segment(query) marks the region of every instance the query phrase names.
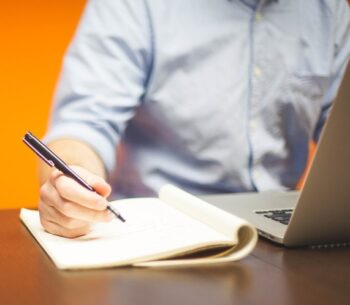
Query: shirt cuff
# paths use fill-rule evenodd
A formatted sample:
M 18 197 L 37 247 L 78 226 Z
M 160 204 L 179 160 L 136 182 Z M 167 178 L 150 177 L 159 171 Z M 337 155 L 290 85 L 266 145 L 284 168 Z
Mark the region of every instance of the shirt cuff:
M 60 138 L 75 139 L 84 142 L 90 146 L 99 156 L 102 160 L 108 174 L 112 171 L 115 165 L 115 145 L 109 140 L 107 136 L 95 129 L 89 126 L 80 124 L 72 123 L 64 123 L 50 128 L 43 139 L 44 143 L 48 143 Z

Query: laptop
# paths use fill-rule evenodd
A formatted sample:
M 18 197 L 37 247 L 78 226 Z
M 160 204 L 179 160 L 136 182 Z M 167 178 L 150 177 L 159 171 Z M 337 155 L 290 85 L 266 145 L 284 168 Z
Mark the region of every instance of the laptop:
M 335 101 L 322 132 L 312 163 L 306 178 L 304 186 L 300 192 L 294 191 L 289 192 L 271 191 L 256 193 L 249 193 L 216 195 L 202 196 L 206 201 L 214 204 L 219 207 L 248 221 L 255 225 L 260 235 L 275 242 L 290 247 L 301 246 L 350 245 L 350 63 L 346 70 Z

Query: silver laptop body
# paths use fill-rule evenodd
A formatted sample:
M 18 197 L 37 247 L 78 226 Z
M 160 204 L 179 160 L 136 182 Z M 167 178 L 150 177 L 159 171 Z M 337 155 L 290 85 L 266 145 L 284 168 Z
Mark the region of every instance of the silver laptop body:
M 216 195 L 204 196 L 205 200 L 231 213 L 241 217 L 255 225 L 261 235 L 275 242 L 288 246 L 296 246 L 334 244 L 346 244 L 350 242 L 350 63 L 344 75 L 339 91 L 318 143 L 316 152 L 303 188 L 301 192 L 270 192 Z M 287 225 L 267 217 L 266 211 L 279 211 L 285 209 L 294 209 L 290 219 Z

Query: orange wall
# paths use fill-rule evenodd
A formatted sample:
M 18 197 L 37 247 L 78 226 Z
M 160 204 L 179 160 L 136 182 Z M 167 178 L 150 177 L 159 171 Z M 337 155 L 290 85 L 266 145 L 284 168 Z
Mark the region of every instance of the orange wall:
M 84 4 L 86 0 L 25 0 L 9 1 L 1 0 L 0 5 L 0 39 L 1 43 L 0 52 L 0 122 L 1 126 L 0 159 L 1 164 L 0 181 L 0 208 L 27 207 L 37 205 L 38 191 L 36 171 L 36 157 L 21 141 L 23 135 L 27 130 L 31 130 L 40 137 L 44 134 L 53 93 L 60 67 L 63 54 L 72 36 Z

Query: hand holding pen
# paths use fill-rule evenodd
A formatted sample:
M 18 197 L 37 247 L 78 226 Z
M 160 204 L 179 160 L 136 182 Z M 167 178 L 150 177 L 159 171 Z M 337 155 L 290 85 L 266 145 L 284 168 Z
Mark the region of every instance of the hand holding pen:
M 106 199 L 110 192 L 110 187 L 102 178 L 91 173 L 87 170 L 80 167 L 69 167 L 55 154 L 31 133 L 27 133 L 24 137 L 23 140 L 36 154 L 50 166 L 56 168 L 57 170 L 52 171 L 50 178 L 41 186 L 39 209 L 41 217 L 41 221 L 45 229 L 51 233 L 67 237 L 75 237 L 87 233 L 92 222 L 103 221 L 109 221 L 116 217 L 123 222 L 125 221 L 121 214 L 110 206 Z

